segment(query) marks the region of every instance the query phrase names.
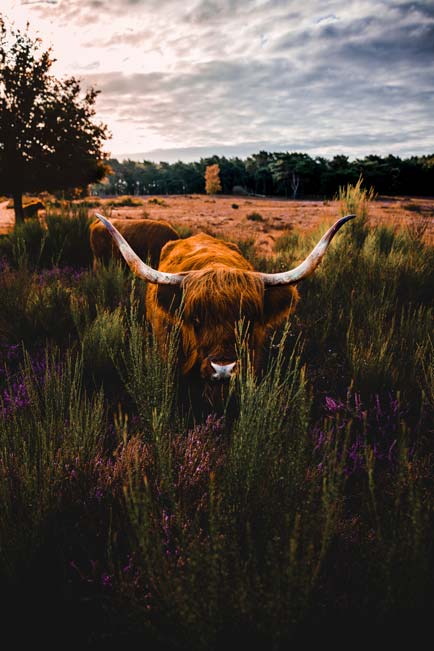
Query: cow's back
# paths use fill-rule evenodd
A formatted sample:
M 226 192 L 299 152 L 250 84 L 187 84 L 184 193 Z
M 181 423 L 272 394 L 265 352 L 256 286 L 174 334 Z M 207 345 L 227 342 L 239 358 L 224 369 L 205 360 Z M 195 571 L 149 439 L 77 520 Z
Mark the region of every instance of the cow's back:
M 127 241 L 140 258 L 146 261 L 150 261 L 151 266 L 158 267 L 160 255 L 162 249 L 167 242 L 179 239 L 179 235 L 169 223 L 162 221 L 143 219 L 145 220 L 112 220 L 114 225 Z M 121 254 L 104 225 L 100 222 L 94 222 L 90 228 L 90 242 L 94 258 L 94 266 L 97 260 L 107 264 L 111 258 L 122 259 Z
M 175 273 L 192 270 L 210 269 L 224 266 L 230 268 L 250 271 L 254 268 L 243 256 L 238 245 L 220 240 L 203 233 L 185 239 L 167 243 L 161 251 L 159 270 Z

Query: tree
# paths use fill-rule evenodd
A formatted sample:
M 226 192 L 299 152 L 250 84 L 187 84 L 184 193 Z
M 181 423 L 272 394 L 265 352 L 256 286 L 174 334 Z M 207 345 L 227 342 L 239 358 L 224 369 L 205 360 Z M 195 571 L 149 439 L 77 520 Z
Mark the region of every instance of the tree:
M 218 164 L 214 164 L 206 166 L 205 175 L 205 190 L 207 194 L 215 194 L 221 191 L 220 173 L 220 169 Z
M 101 180 L 107 171 L 105 156 L 101 151 L 102 143 L 108 136 L 107 126 L 93 122 L 95 112 L 94 107 L 97 91 L 91 88 L 82 94 L 79 80 L 73 77 L 60 80 L 49 74 L 53 61 L 50 49 L 42 51 L 40 39 L 32 39 L 28 33 L 29 24 L 25 32 L 6 28 L 5 23 L 0 16 L 0 193 L 13 196 L 16 222 L 24 220 L 22 197 L 24 192 L 51 191 L 83 186 Z

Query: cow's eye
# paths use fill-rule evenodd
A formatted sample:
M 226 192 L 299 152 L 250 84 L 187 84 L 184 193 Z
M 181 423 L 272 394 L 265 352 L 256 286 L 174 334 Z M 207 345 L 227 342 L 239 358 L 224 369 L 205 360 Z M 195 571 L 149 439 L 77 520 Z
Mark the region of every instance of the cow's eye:
M 201 322 L 199 318 L 195 317 L 193 320 L 193 325 L 195 329 L 197 329 L 201 326 Z

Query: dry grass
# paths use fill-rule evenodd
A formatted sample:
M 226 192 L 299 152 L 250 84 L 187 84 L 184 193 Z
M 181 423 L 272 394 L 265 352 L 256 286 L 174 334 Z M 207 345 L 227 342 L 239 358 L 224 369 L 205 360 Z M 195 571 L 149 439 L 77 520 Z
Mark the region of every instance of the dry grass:
M 272 254 L 275 241 L 282 232 L 293 228 L 306 232 L 313 230 L 321 223 L 329 223 L 339 217 L 340 209 L 338 201 L 295 201 L 279 199 L 266 199 L 217 195 L 212 201 L 205 195 L 174 196 L 154 198 L 159 201 L 146 202 L 147 217 L 168 221 L 176 227 L 189 228 L 192 232 L 211 231 L 217 235 L 233 240 L 255 238 L 259 254 L 267 256 Z M 372 225 L 390 225 L 417 228 L 417 224 L 423 220 L 429 222 L 424 234 L 425 240 L 434 241 L 434 198 L 380 197 L 370 205 L 369 220 Z M 116 218 L 143 219 L 143 205 L 139 206 L 113 206 L 111 217 Z M 14 219 L 13 212 L 0 203 L 0 234 L 9 232 L 13 227 Z M 253 212 L 260 213 L 265 221 L 251 221 L 246 218 Z M 110 203 L 113 199 L 102 199 L 102 207 L 106 203 Z M 238 206 L 237 211 L 232 208 L 235 199 Z

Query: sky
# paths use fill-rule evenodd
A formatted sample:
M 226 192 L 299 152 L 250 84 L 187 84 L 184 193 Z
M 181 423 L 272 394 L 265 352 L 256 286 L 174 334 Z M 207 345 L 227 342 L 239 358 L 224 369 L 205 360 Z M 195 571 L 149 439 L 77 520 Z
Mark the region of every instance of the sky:
M 244 157 L 261 149 L 272 151 L 297 151 L 329 157 L 346 153 L 351 159 L 370 154 L 407 156 L 434 153 L 434 0 L 410 2 L 401 0 L 0 0 L 0 12 L 21 29 L 29 21 L 31 34 L 41 37 L 45 46 L 51 46 L 57 60 L 52 69 L 55 75 L 80 77 L 83 89 L 92 86 L 100 90 L 96 105 L 97 119 L 107 124 L 113 136 L 104 147 L 113 157 L 146 157 L 155 160 L 193 160 L 215 153 Z

